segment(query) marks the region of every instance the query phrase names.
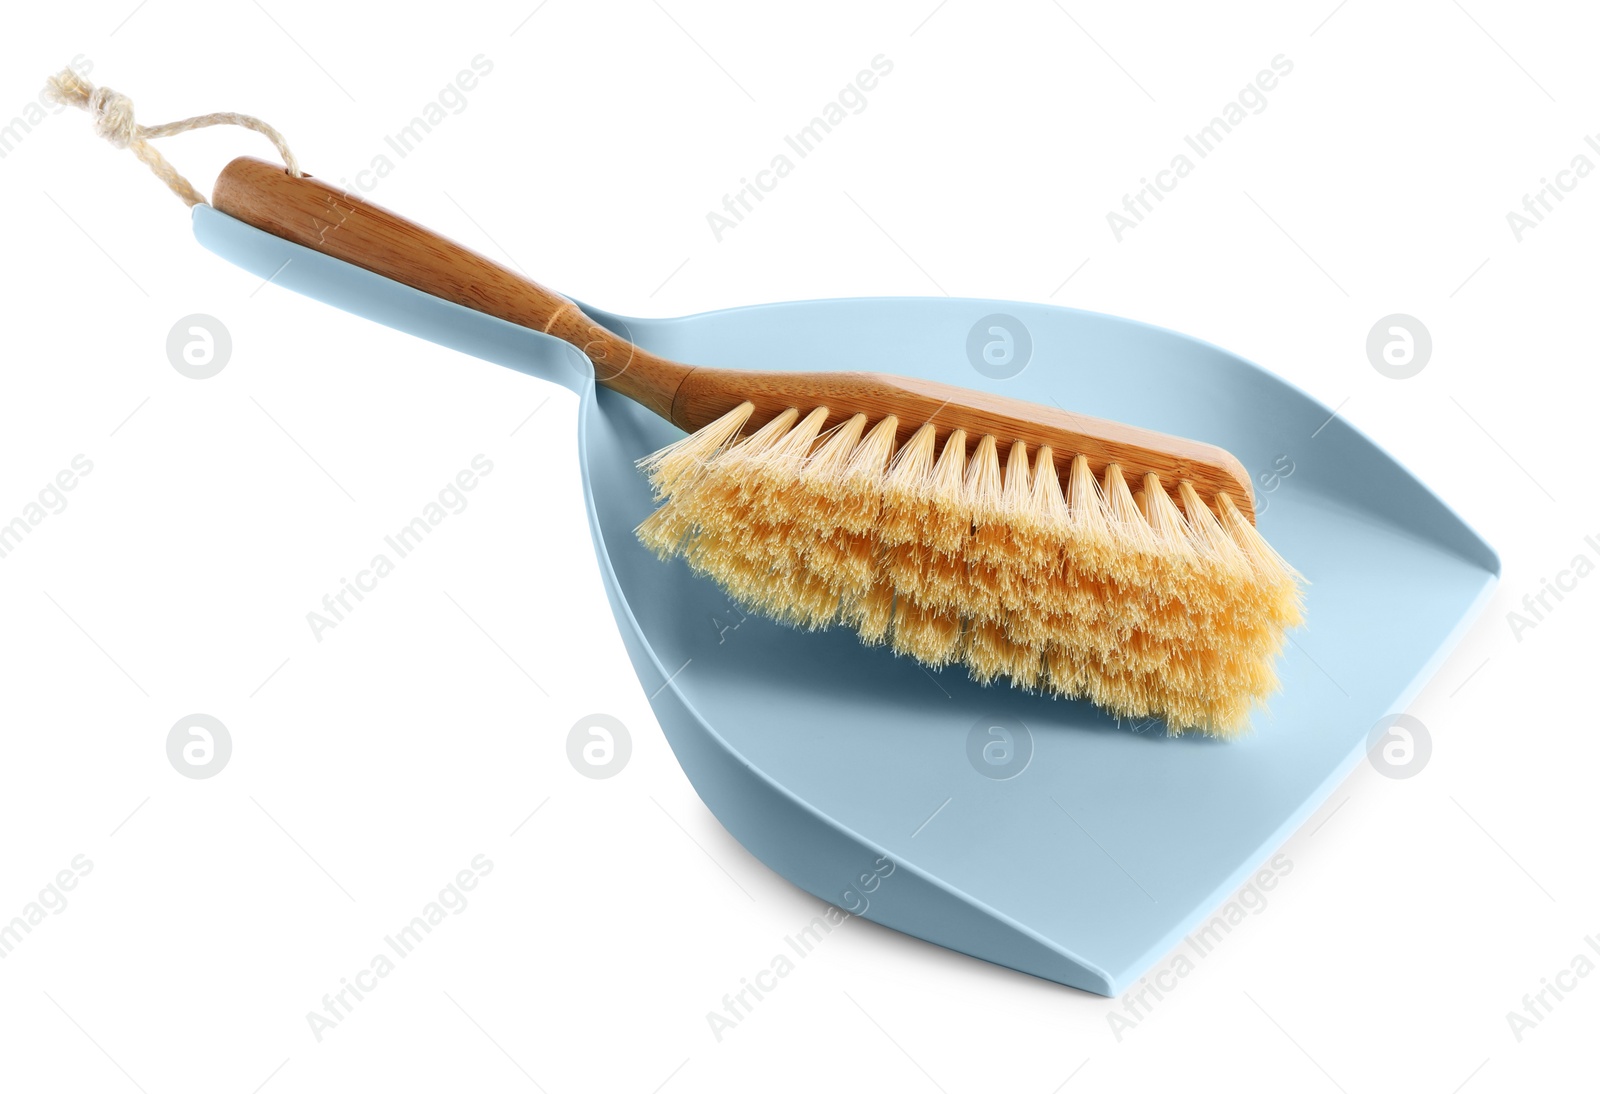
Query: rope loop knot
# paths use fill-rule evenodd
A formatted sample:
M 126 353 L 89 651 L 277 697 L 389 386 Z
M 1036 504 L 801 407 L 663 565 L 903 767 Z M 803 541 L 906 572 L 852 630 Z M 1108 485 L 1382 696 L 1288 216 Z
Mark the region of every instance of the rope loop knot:
M 48 100 L 83 109 L 91 115 L 96 133 L 116 147 L 130 150 L 191 207 L 205 202 L 205 198 L 150 144 L 151 140 L 213 125 L 237 125 L 260 133 L 273 142 L 291 176 L 300 178 L 303 174 L 285 139 L 270 125 L 252 116 L 229 112 L 208 114 L 154 126 L 144 126 L 137 123 L 132 99 L 108 87 L 94 87 L 69 67 L 49 78 L 43 93 Z

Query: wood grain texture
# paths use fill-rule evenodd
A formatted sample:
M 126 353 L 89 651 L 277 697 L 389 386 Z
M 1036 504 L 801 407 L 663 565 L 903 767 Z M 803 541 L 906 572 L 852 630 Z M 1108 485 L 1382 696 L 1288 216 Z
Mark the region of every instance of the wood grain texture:
M 974 439 L 992 433 L 1003 446 L 1018 438 L 1032 447 L 1051 445 L 1063 480 L 1074 454 L 1084 454 L 1098 477 L 1109 463 L 1118 463 L 1131 482 L 1152 471 L 1175 496 L 1179 481 L 1189 480 L 1208 501 L 1225 492 L 1248 519 L 1255 520 L 1249 474 L 1233 455 L 1216 446 L 1009 398 L 914 378 L 867 372 L 778 372 L 694 367 L 656 356 L 599 326 L 569 300 L 514 271 L 387 210 L 310 177 L 292 178 L 280 166 L 247 157 L 233 160 L 218 177 L 213 198 L 216 209 L 263 230 L 463 306 L 559 337 L 582 350 L 595 366 L 597 381 L 636 401 L 687 431 L 697 430 L 746 400 L 754 403 L 753 429 L 790 406 L 806 412 L 817 406 L 829 407 L 829 425 L 862 412 L 874 423 L 890 413 L 899 418 L 901 444 L 924 422 L 934 421 L 941 444 L 952 428 L 963 428 Z

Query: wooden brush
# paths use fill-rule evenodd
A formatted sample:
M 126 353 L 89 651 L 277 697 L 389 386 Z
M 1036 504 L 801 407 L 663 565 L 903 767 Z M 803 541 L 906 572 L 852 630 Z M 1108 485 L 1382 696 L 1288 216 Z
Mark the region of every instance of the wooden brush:
M 1301 622 L 1300 580 L 1255 530 L 1249 475 L 1231 454 L 1211 445 L 927 380 L 869 372 L 776 372 L 697 367 L 656 356 L 596 324 L 573 302 L 424 228 L 333 187 L 244 157 L 226 166 L 214 187 L 215 208 L 266 231 L 444 299 L 567 340 L 594 362 L 596 381 L 644 405 L 690 435 L 641 461 L 662 504 L 637 530 L 644 544 L 715 579 L 750 610 L 811 629 L 842 623 L 931 667 L 963 662 L 974 678 L 1089 699 L 1120 717 L 1163 718 L 1172 732 L 1192 729 L 1229 737 L 1244 730 L 1251 710 L 1277 687 L 1274 663 L 1288 629 Z

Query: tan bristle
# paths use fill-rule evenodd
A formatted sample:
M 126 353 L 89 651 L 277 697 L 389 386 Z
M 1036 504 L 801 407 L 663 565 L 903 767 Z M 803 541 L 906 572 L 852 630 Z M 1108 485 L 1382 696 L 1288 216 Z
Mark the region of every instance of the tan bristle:
M 1118 464 L 1108 464 L 1105 474 L 1104 494 L 1107 506 L 1107 515 L 1114 534 L 1124 541 L 1124 546 L 1154 550 L 1155 540 L 1141 507 L 1132 494 Z
M 1053 449 L 1047 445 L 1037 449 L 1029 507 L 1032 519 L 1053 527 L 1064 527 L 1068 518 L 1068 506 L 1055 465 Z
M 690 516 L 682 507 L 669 505 L 657 509 L 636 528 L 636 534 L 641 541 L 661 558 L 666 559 L 682 552 L 693 529 Z
M 967 434 L 962 429 L 955 429 L 949 435 L 938 461 L 933 467 L 928 485 L 927 508 L 925 513 L 922 541 L 938 553 L 955 556 L 961 549 L 970 533 L 970 518 L 962 499 L 967 460 L 966 451 Z
M 1192 483 L 1185 480 L 1179 484 L 1180 497 L 1196 547 L 1204 555 L 1231 569 L 1245 566 L 1246 559 L 1239 547 L 1228 535 L 1204 500 L 1199 495 Z
M 1062 536 L 1068 528 L 1068 508 L 1054 463 L 1054 453 L 1048 445 L 1038 449 L 1027 492 L 1008 513 L 1012 528 L 1012 539 L 1017 556 L 1013 570 L 1030 587 L 1036 578 L 1045 577 L 1060 567 L 1059 555 Z
M 784 489 L 799 475 L 828 416 L 828 408 L 818 407 L 809 413 L 791 429 L 764 451 L 750 458 L 746 469 L 751 477 L 749 485 L 752 490 Z
M 1298 626 L 1303 620 L 1301 587 L 1304 579 L 1284 561 L 1251 523 L 1237 509 L 1231 498 L 1224 494 L 1219 497 L 1225 526 L 1235 542 L 1240 547 L 1260 581 L 1270 618 L 1282 630 Z
M 1074 535 L 1085 539 L 1106 540 L 1110 537 L 1105 499 L 1086 458 L 1081 454 L 1075 456 L 1070 469 L 1067 502 Z
M 891 414 L 873 427 L 854 449 L 837 485 L 838 521 L 843 530 L 856 535 L 869 535 L 879 518 L 882 506 L 886 469 L 894 453 L 894 444 L 898 429 L 898 420 Z
M 748 459 L 759 455 L 782 439 L 790 430 L 799 418 L 799 410 L 790 408 L 775 416 L 753 434 L 722 451 L 720 455 L 728 458 L 720 462 L 728 463 L 736 456 L 742 459 Z
M 965 505 L 975 524 L 1000 518 L 1003 480 L 998 455 L 998 443 L 993 435 L 984 435 L 972 452 L 963 483 L 963 494 Z
M 688 479 L 699 474 L 708 462 L 735 437 L 754 411 L 754 404 L 746 401 L 704 428 L 638 461 L 638 465 L 646 471 L 658 499 L 676 490 Z
M 871 646 L 885 643 L 891 623 L 895 596 L 893 587 L 886 580 L 876 585 L 856 601 L 843 607 L 843 621 L 856 628 L 863 641 Z
M 855 538 L 841 527 L 841 481 L 867 422 L 865 415 L 857 414 L 817 438 L 810 454 L 801 461 L 799 474 L 769 494 L 768 518 L 786 528 L 785 539 L 797 548 L 805 571 L 831 591 L 833 602 L 862 595 L 870 586 L 872 577 L 870 563 L 862 564 L 858 556 L 871 556 L 870 545 L 854 543 Z
M 825 434 L 813 453 L 807 459 L 801 475 L 807 479 L 819 480 L 831 488 L 834 480 L 842 475 L 854 452 L 867 423 L 865 414 L 856 414 Z
M 1011 443 L 1005 467 L 1003 494 L 1003 506 L 1008 514 L 1024 510 L 1030 493 L 1031 481 L 1028 457 L 1026 444 L 1019 439 Z
M 1187 555 L 1193 552 L 1184 516 L 1169 496 L 1157 475 L 1148 472 L 1143 479 L 1144 512 L 1153 534 L 1163 552 L 1176 552 Z
M 908 597 L 895 600 L 892 646 L 896 651 L 931 666 L 940 667 L 953 661 L 958 654 L 962 630 L 959 616 L 953 612 L 941 611 L 917 603 Z
M 683 557 L 694 570 L 716 579 L 744 608 L 806 629 L 848 624 L 869 644 L 884 643 L 932 668 L 961 662 L 980 683 L 1007 677 L 1016 686 L 1089 699 L 1123 718 L 1163 717 L 1172 733 L 1191 729 L 1228 737 L 1244 731 L 1252 709 L 1278 686 L 1272 662 L 1285 642 L 1284 631 L 1301 622 L 1301 581 L 1226 494 L 1206 499 L 1188 481 L 1166 482 L 1148 472 L 1131 484 L 1114 462 L 1098 482 L 1085 455 L 1075 453 L 1060 474 L 1054 450 L 984 434 L 968 452 L 968 433 L 952 428 L 941 447 L 935 425 L 926 422 L 896 451 L 900 421 L 857 414 L 831 419 L 828 408 L 789 408 L 744 437 L 755 407 L 745 402 L 692 435 L 640 461 L 662 503 L 637 529 L 641 541 L 663 557 Z
M 1029 474 L 1025 444 L 1013 443 L 1003 472 L 1000 468 L 996 438 L 985 435 L 972 456 L 964 488 L 973 530 L 968 550 L 967 611 L 974 616 L 1001 620 L 1014 600 L 1015 571 L 1023 562 L 1018 558 L 1017 535 L 1021 531 L 1018 518 L 1026 511 Z
M 919 544 L 923 537 L 923 514 L 931 496 L 931 476 L 935 464 L 936 430 L 930 422 L 921 426 L 907 443 L 892 458 L 883 486 L 883 503 L 878 535 L 886 545 Z

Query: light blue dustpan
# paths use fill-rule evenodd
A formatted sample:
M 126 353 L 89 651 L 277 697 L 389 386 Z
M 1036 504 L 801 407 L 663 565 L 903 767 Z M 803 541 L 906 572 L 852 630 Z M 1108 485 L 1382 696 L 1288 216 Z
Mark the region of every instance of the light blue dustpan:
M 848 911 L 959 952 L 1099 994 L 1119 994 L 1245 882 L 1361 759 L 1373 724 L 1408 705 L 1488 597 L 1499 575 L 1498 556 L 1448 508 L 1368 439 L 1300 391 L 1229 353 L 1187 337 L 1122 319 L 1035 304 L 939 299 L 837 300 L 768 305 L 668 320 L 625 319 L 588 308 L 593 319 L 648 349 L 690 364 L 776 370 L 826 367 L 904 373 L 1047 404 L 1224 446 L 1256 474 L 1291 470 L 1259 521 L 1265 535 L 1309 580 L 1306 619 L 1280 665 L 1284 688 L 1242 741 L 1166 737 L 1163 726 L 1120 724 L 1090 705 L 973 684 L 960 669 L 934 675 L 843 630 L 810 635 L 739 613 L 713 583 L 645 551 L 632 531 L 654 506 L 634 461 L 682 434 L 640 406 L 593 383 L 590 363 L 569 344 L 456 305 L 275 237 L 201 204 L 194 209 L 194 233 L 205 247 L 264 278 L 373 320 L 570 388 L 582 396 L 577 437 L 591 528 L 610 601 L 636 670 L 676 757 L 708 808 L 752 853 L 799 887 Z M 1032 364 L 1011 380 L 988 380 L 968 362 L 968 331 L 997 312 L 1022 323 L 1032 340 Z

